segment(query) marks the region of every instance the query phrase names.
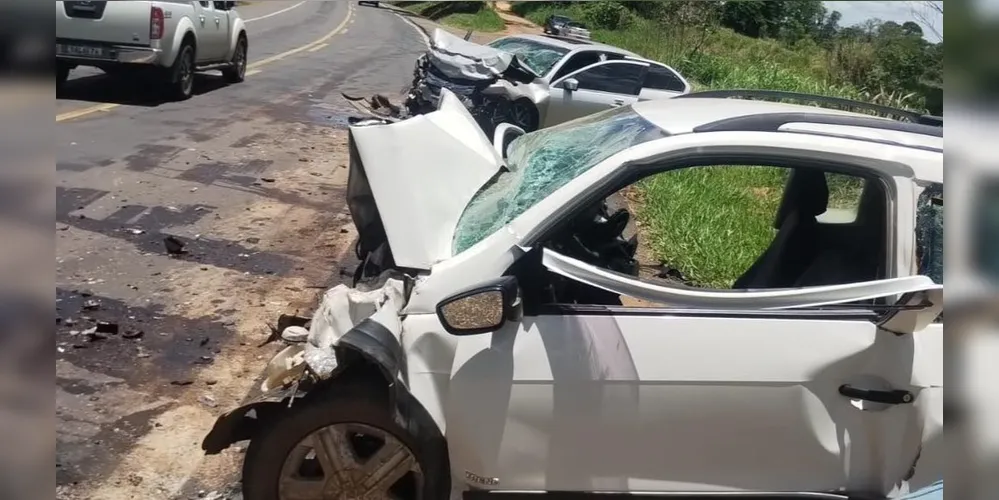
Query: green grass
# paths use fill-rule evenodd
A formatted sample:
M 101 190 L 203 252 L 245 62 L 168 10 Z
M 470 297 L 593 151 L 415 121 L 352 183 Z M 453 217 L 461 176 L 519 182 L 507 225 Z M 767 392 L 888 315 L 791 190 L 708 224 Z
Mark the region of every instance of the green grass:
M 480 5 L 475 5 L 475 2 L 402 2 L 397 5 L 439 23 L 461 29 L 469 29 L 479 32 L 495 32 L 502 31 L 506 25 L 495 11 Z

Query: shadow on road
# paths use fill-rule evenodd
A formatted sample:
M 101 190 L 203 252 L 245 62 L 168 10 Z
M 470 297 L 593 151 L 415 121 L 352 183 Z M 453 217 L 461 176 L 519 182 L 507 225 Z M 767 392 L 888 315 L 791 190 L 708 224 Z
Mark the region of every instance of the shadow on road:
M 165 254 L 163 238 L 170 234 L 164 231 L 171 227 L 191 225 L 214 211 L 214 207 L 187 205 L 173 209 L 161 206 L 125 205 L 109 216 L 101 220 L 88 218 L 71 213 L 107 195 L 107 191 L 82 188 L 66 188 L 59 186 L 56 195 L 56 221 L 82 230 L 97 233 L 132 244 L 138 251 Z M 272 252 L 261 251 L 232 241 L 205 237 L 194 240 L 185 240 L 187 253 L 178 258 L 255 275 L 284 275 L 295 267 L 296 261 L 288 256 Z M 142 229 L 142 234 L 133 234 L 130 229 Z
M 154 107 L 173 101 L 159 86 L 160 81 L 145 75 L 128 74 L 112 75 L 101 73 L 68 80 L 61 89 L 57 90 L 57 99 L 147 107 Z M 221 76 L 202 74 L 196 74 L 193 92 L 194 96 L 203 95 L 228 86 Z

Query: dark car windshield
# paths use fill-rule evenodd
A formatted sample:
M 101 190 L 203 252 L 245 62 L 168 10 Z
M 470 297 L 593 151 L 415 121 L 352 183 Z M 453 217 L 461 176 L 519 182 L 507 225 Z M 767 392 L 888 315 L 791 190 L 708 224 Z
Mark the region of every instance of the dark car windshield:
M 509 146 L 506 171 L 501 172 L 488 183 L 472 198 L 458 221 L 453 242 L 453 253 L 457 255 L 505 226 L 533 206 L 607 158 L 630 147 L 666 136 L 664 132 L 628 107 L 621 107 L 594 114 L 518 137 Z
M 523 63 L 540 76 L 545 76 L 559 60 L 568 53 L 568 49 L 523 38 L 512 37 L 496 40 L 488 46 L 514 54 Z

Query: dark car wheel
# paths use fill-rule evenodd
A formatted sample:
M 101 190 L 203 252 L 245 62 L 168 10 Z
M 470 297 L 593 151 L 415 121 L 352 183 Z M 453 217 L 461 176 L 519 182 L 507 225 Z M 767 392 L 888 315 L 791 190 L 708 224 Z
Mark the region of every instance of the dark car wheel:
M 537 109 L 532 102 L 526 99 L 519 99 L 513 102 L 509 109 L 509 122 L 514 125 L 518 126 L 526 132 L 531 132 L 537 129 L 539 125 L 539 115 Z
M 283 417 L 273 422 L 256 438 L 251 441 L 243 466 L 242 478 L 244 500 L 285 500 L 391 498 L 403 500 L 430 500 L 447 497 L 449 485 L 436 480 L 448 464 L 432 463 L 418 445 L 417 439 L 393 420 L 383 402 L 377 402 L 363 396 L 345 395 L 295 407 Z
M 230 62 L 230 66 L 222 70 L 224 79 L 229 83 L 239 83 L 245 81 L 245 76 L 247 63 L 248 47 L 247 39 L 243 36 L 240 36 L 237 45 Z
M 185 100 L 190 98 L 193 93 L 195 66 L 195 47 L 189 43 L 185 43 L 182 47 L 170 71 L 169 75 L 168 90 L 172 97 L 177 100 Z
M 62 88 L 68 79 L 69 73 L 71 69 L 70 65 L 65 63 L 57 62 L 56 82 L 56 86 L 57 90 Z

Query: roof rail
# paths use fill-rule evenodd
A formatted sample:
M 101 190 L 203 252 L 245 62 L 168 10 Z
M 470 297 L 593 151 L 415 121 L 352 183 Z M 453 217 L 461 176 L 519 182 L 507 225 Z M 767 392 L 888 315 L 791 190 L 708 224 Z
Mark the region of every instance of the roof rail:
M 761 98 L 806 101 L 817 102 L 837 106 L 847 111 L 873 111 L 884 117 L 918 124 L 939 127 L 943 127 L 943 117 L 927 115 L 912 111 L 843 98 L 811 94 L 772 90 L 743 90 L 714 90 L 695 92 L 675 97 L 680 98 Z

